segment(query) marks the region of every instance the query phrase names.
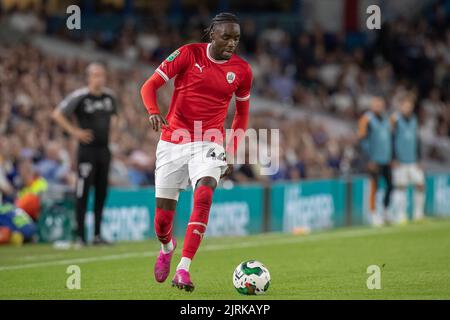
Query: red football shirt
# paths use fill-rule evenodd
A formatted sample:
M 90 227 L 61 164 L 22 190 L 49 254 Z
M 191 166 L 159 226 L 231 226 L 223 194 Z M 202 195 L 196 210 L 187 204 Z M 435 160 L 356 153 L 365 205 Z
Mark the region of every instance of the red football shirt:
M 236 100 L 244 101 L 249 99 L 252 80 L 252 73 L 250 65 L 244 60 L 235 54 L 228 60 L 214 60 L 208 52 L 210 44 L 206 43 L 196 43 L 183 46 L 171 54 L 155 71 L 166 81 L 176 76 L 174 83 L 175 87 L 167 117 L 169 127 L 163 127 L 161 139 L 169 142 L 178 143 L 182 141 L 171 141 L 172 133 L 179 128 L 189 131 L 191 141 L 198 141 L 199 137 L 194 135 L 194 121 L 201 121 L 201 137 L 207 129 L 218 129 L 224 139 L 224 122 L 226 118 L 230 100 L 235 93 Z M 222 144 L 223 141 L 214 141 Z

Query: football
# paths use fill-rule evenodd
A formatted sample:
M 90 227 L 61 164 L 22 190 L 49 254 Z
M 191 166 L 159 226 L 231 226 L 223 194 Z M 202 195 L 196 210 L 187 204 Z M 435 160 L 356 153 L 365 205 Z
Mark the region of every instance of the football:
M 242 294 L 247 295 L 259 295 L 264 294 L 268 289 L 271 281 L 269 270 L 261 262 L 254 260 L 249 260 L 241 263 L 237 266 L 233 274 L 233 284 L 237 291 Z

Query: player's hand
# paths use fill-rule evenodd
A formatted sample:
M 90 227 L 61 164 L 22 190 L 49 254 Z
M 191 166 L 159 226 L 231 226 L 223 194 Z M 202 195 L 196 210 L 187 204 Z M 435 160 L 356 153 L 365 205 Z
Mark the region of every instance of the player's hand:
M 371 172 L 376 172 L 378 171 L 378 167 L 376 163 L 372 162 L 369 162 L 367 165 L 367 169 Z
M 391 160 L 391 167 L 393 168 L 397 168 L 399 164 L 397 160 L 393 160 L 392 162 Z
M 162 116 L 159 114 L 151 114 L 149 118 L 150 124 L 152 125 L 153 131 L 154 129 L 157 133 L 164 125 L 167 126 L 168 126 L 167 120 Z
M 232 164 L 228 164 L 228 166 L 225 172 L 224 171 L 224 175 L 223 173 L 220 178 L 226 177 L 231 175 L 233 171 L 233 166 Z
M 84 129 L 76 129 L 73 134 L 77 140 L 78 140 L 84 144 L 87 144 L 93 141 L 94 137 L 92 130 Z

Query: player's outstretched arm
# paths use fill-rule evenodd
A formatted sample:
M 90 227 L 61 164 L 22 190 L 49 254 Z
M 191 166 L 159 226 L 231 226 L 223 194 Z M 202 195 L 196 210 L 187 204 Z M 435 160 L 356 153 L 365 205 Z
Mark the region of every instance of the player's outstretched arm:
M 157 90 L 166 82 L 158 73 L 154 73 L 144 84 L 141 89 L 141 94 L 142 100 L 149 114 L 149 120 L 151 124 L 153 130 L 158 131 L 164 125 L 168 125 L 166 120 L 161 114 L 157 102 Z

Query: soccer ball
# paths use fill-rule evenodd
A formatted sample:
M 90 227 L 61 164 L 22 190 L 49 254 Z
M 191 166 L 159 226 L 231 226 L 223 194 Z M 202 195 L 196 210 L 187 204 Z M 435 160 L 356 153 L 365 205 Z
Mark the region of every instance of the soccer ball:
M 237 266 L 233 274 L 233 284 L 237 291 L 242 294 L 247 295 L 257 295 L 264 294 L 268 290 L 270 283 L 270 274 L 268 270 L 261 262 L 254 260 L 249 260 L 241 263 Z

